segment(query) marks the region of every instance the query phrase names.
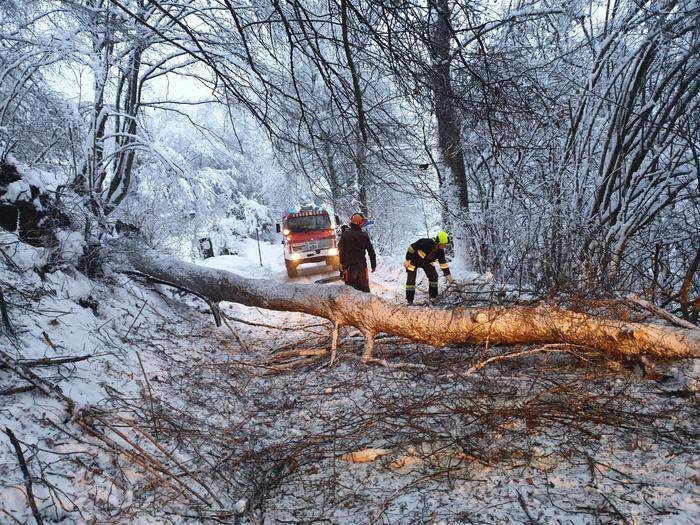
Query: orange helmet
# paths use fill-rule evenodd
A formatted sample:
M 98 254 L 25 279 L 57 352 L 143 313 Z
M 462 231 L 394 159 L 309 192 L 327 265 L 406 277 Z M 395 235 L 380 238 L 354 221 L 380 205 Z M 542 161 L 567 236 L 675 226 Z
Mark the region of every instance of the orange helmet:
M 364 224 L 365 220 L 364 216 L 360 213 L 357 213 L 353 214 L 350 220 L 350 223 L 358 226 L 362 226 Z

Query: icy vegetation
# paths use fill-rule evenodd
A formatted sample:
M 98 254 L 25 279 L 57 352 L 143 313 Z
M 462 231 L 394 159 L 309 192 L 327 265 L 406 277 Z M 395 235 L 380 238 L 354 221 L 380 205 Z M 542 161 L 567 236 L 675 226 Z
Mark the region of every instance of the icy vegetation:
M 386 337 L 377 339 L 377 356 L 394 364 L 390 367 L 361 365 L 362 336 L 353 330 L 341 334 L 339 365 L 328 368 L 330 324 L 301 314 L 277 313 L 225 303 L 220 306 L 226 324 L 216 329 L 205 302 L 161 286 L 154 288 L 118 273 L 94 281 L 66 266 L 40 278 L 33 269 L 45 263 L 45 252 L 4 235 L 1 249 L 19 267 L 2 273 L 12 329 L 2 356 L 0 427 L 9 428 L 21 444 L 33 476 L 33 495 L 45 521 L 171 522 L 210 518 L 225 521 L 307 522 L 326 519 L 336 523 L 430 521 L 446 523 L 493 522 L 616 522 L 624 517 L 638 522 L 693 523 L 698 512 L 696 484 L 698 473 L 697 411 L 691 401 L 700 384 L 697 361 L 658 366 L 652 373 L 594 360 L 593 356 L 553 354 L 487 366 L 478 375 L 466 372 L 488 354 L 488 350 L 436 349 Z M 10 440 L 2 440 L 0 448 L 0 521 L 31 521 L 23 476 Z M 254 257 L 224 256 L 207 260 L 206 265 L 286 282 L 278 245 L 264 243 L 265 266 L 260 267 Z M 402 267 L 387 258 L 373 282 L 376 294 L 394 301 L 402 287 Z M 299 279 L 307 284 L 325 273 L 325 268 L 310 266 Z M 249 239 L 237 246 L 241 253 L 253 254 Z
M 696 523 L 700 510 L 699 422 L 700 354 L 700 2 L 694 0 L 467 1 L 289 0 L 0 0 L 0 524 L 11 523 L 456 523 Z M 377 252 L 378 270 L 368 274 L 371 295 L 343 286 L 338 269 L 340 228 L 357 212 Z M 419 268 L 415 306 L 406 306 L 410 243 L 448 231 L 446 276 L 438 279 L 438 298 L 428 297 L 428 275 Z

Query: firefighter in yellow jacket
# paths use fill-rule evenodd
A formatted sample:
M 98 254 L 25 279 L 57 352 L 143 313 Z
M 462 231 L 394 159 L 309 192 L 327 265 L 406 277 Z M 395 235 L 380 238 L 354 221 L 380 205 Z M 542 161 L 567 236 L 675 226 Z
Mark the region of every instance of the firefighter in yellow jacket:
M 438 292 L 438 275 L 433 263 L 437 260 L 443 273 L 448 282 L 454 282 L 445 256 L 445 249 L 450 241 L 449 234 L 440 230 L 434 238 L 421 238 L 411 244 L 408 248 L 404 265 L 407 271 L 406 292 L 406 298 L 409 305 L 413 303 L 415 295 L 417 269 L 422 268 L 429 282 L 429 297 L 432 303 L 437 298 Z

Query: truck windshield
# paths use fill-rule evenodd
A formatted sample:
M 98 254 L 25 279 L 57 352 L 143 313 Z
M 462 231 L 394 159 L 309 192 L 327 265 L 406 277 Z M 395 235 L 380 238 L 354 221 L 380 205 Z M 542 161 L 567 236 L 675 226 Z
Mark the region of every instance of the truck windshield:
M 292 233 L 298 233 L 319 230 L 329 229 L 331 225 L 329 216 L 324 214 L 317 215 L 312 215 L 287 218 L 287 229 Z

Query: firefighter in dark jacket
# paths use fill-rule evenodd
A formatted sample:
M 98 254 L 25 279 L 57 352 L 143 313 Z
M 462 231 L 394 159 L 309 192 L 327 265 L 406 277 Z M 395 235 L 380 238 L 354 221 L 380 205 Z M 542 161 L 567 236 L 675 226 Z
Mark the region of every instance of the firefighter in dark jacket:
M 438 292 L 438 275 L 433 263 L 437 260 L 444 275 L 448 282 L 453 282 L 449 267 L 446 260 L 444 250 L 450 241 L 449 235 L 444 231 L 440 231 L 434 238 L 422 238 L 411 244 L 408 248 L 404 265 L 407 271 L 406 292 L 406 298 L 409 305 L 413 303 L 415 295 L 417 271 L 421 267 L 429 280 L 429 297 L 432 303 L 437 298 Z
M 351 216 L 350 227 L 342 232 L 338 245 L 341 267 L 345 284 L 363 292 L 370 292 L 368 270 L 365 255 L 365 251 L 369 256 L 372 272 L 376 271 L 376 255 L 368 234 L 362 230 L 365 220 L 361 214 L 357 213 Z

